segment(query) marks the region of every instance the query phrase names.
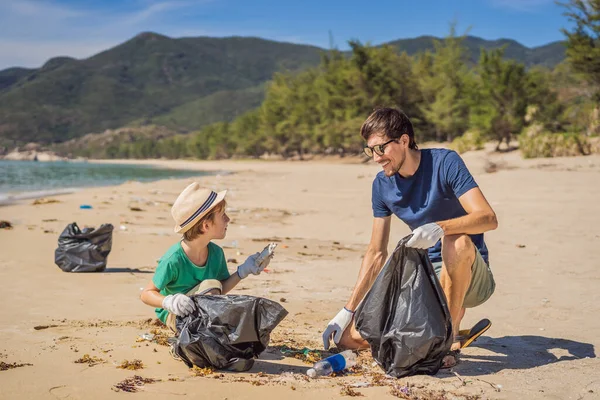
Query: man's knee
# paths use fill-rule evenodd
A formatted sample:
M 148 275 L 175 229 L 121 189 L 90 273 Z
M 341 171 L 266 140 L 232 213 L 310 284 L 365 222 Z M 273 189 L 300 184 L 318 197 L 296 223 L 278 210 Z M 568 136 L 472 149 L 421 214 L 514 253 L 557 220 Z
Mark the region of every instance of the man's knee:
M 470 267 L 473 263 L 475 259 L 475 247 L 470 237 L 464 233 L 460 235 L 447 235 L 442 238 L 442 257 L 447 268 L 463 267 L 467 266 Z

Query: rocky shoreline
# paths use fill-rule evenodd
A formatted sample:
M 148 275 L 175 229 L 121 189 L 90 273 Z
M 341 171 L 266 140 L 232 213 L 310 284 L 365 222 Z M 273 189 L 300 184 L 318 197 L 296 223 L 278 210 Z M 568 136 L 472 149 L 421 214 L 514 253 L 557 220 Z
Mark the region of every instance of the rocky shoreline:
M 51 161 L 64 161 L 69 159 L 58 155 L 55 152 L 48 150 L 36 143 L 30 143 L 22 147 L 17 147 L 13 150 L 5 153 L 0 152 L 0 160 L 23 161 L 40 161 L 44 162 Z

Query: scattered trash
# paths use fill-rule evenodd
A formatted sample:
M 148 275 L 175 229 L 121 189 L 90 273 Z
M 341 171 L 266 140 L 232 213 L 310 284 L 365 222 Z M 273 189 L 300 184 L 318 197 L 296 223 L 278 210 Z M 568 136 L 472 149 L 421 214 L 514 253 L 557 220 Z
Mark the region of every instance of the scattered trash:
M 83 204 L 78 207 L 81 209 L 92 209 L 93 207 L 91 205 L 85 204 Z
M 191 371 L 192 375 L 202 377 L 207 376 L 213 373 L 214 373 L 214 369 L 210 366 L 202 368 L 196 367 L 198 366 L 194 366 L 189 370 Z
M 7 221 L 2 220 L 1 222 L 0 220 L 0 229 L 5 229 L 9 230 L 14 228 L 13 227 L 11 223 Z
M 128 392 L 137 392 L 141 386 L 159 381 L 161 379 L 145 378 L 140 376 L 136 375 L 126 379 L 118 383 L 111 388 L 117 392 L 121 391 Z
M 20 363 L 22 364 L 14 363 L 10 363 L 0 362 L 0 371 L 5 371 L 11 369 L 27 366 L 31 366 L 34 364 L 26 363 Z
M 126 225 L 120 225 L 119 229 L 122 231 L 126 231 L 128 229 Z
M 328 357 L 314 364 L 313 368 L 307 369 L 307 375 L 312 378 L 330 375 L 335 372 L 339 372 L 356 365 L 357 357 L 355 353 L 351 350 L 347 350 Z
M 346 385 L 344 385 L 340 391 L 340 394 L 344 396 L 357 397 L 362 397 L 365 396 L 361 393 L 352 389 L 350 386 Z
M 131 360 L 133 361 L 123 360 L 121 363 L 117 368 L 129 370 L 134 370 L 143 369 L 144 365 L 142 361 L 138 359 Z
M 238 262 L 237 259 L 233 258 L 229 258 L 228 260 L 227 258 L 227 263 L 236 263 Z
M 42 330 L 55 327 L 58 327 L 58 325 L 37 325 L 39 326 L 34 326 L 34 330 Z
M 145 333 L 141 335 L 139 335 L 139 339 L 135 341 L 152 341 L 155 337 L 155 335 L 151 333 Z
M 53 222 L 58 221 L 57 219 L 42 219 L 42 222 Z
M 368 382 L 359 382 L 349 385 L 350 387 L 357 388 L 364 388 L 369 387 L 372 385 Z
M 89 368 L 95 365 L 104 363 L 106 361 L 96 356 L 90 356 L 89 354 L 85 354 L 79 359 L 74 361 L 74 363 L 83 364 L 88 364 Z
M 524 248 L 527 246 L 523 244 L 516 244 L 516 247 L 519 248 Z
M 32 205 L 39 205 L 56 203 L 60 203 L 60 201 L 55 199 L 49 198 L 40 198 L 33 201 Z
M 288 300 L 287 299 L 282 297 L 281 299 L 280 297 L 280 302 L 284 303 Z
M 144 210 L 138 207 L 130 207 L 128 208 L 132 211 L 141 212 L 146 210 Z

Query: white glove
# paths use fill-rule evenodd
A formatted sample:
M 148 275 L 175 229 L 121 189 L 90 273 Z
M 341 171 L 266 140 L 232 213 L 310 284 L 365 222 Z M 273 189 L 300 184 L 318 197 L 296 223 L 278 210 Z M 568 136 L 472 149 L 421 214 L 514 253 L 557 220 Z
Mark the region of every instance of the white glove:
M 434 223 L 429 223 L 415 229 L 412 233 L 413 236 L 409 239 L 405 246 L 409 247 L 423 249 L 427 249 L 435 245 L 440 239 L 445 234 L 443 230 L 438 224 Z
M 248 257 L 245 262 L 238 267 L 237 272 L 241 279 L 245 278 L 250 274 L 259 275 L 269 264 L 274 255 L 274 250 L 277 245 L 276 243 L 271 243 L 264 248 L 262 252 L 258 253 L 258 252 Z
M 183 317 L 188 315 L 192 313 L 195 309 L 195 304 L 193 300 L 187 296 L 178 292 L 177 294 L 169 295 L 164 298 L 162 302 L 162 308 L 166 310 L 170 313 Z
M 333 333 L 333 340 L 335 344 L 338 344 L 341 339 L 343 333 L 348 326 L 352 320 L 354 313 L 350 311 L 344 307 L 329 323 L 327 327 L 322 336 L 325 351 L 329 349 L 331 336 Z

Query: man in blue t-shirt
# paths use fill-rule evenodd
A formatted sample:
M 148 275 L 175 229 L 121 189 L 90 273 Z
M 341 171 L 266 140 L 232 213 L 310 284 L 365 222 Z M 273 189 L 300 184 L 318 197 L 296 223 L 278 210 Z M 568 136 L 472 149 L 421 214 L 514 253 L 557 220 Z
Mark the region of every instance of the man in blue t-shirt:
M 444 360 L 444 368 L 456 365 L 458 352 L 460 348 L 459 327 L 466 309 L 480 305 L 491 296 L 495 288 L 494 278 L 489 267 L 488 251 L 482 234 L 497 227 L 496 215 L 487 201 L 459 155 L 454 151 L 443 149 L 431 149 L 419 150 L 415 142 L 412 124 L 406 115 L 399 110 L 391 108 L 381 108 L 372 113 L 361 126 L 361 135 L 368 142 L 364 152 L 383 168 L 375 178 L 372 188 L 372 203 L 374 219 L 371 240 L 363 260 L 356 285 L 347 304 L 329 324 L 323 335 L 324 347 L 328 349 L 331 336 L 338 346 L 345 348 L 365 348 L 369 345 L 359 334 L 353 323 L 354 311 L 371 287 L 386 261 L 392 213 L 409 226 L 413 235 L 406 245 L 415 248 L 427 249 L 447 299 L 453 323 L 455 341 L 448 356 Z

